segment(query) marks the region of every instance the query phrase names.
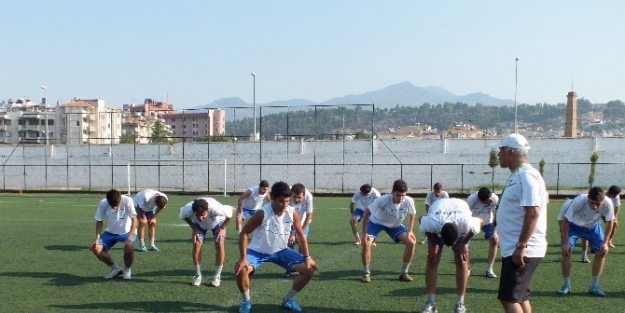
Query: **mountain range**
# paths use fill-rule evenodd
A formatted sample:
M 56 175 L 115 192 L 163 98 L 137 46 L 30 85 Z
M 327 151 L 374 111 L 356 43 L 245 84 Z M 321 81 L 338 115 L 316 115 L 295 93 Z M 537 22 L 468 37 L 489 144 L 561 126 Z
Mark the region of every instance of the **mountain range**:
M 431 86 L 425 87 L 418 87 L 407 81 L 400 83 L 391 85 L 382 89 L 368 92 L 361 94 L 349 95 L 338 97 L 319 103 L 304 99 L 297 99 L 274 101 L 261 104 L 257 103 L 257 106 L 288 106 L 295 107 L 317 105 L 363 104 L 375 104 L 376 108 L 392 108 L 397 105 L 404 106 L 420 106 L 426 102 L 432 105 L 443 104 L 447 102 L 453 103 L 460 102 L 473 106 L 478 103 L 489 106 L 510 106 L 514 105 L 514 100 L 499 99 L 480 92 L 459 96 L 443 88 Z M 197 108 L 216 108 L 249 107 L 253 105 L 248 103 L 237 97 L 219 99 L 205 105 L 196 107 Z

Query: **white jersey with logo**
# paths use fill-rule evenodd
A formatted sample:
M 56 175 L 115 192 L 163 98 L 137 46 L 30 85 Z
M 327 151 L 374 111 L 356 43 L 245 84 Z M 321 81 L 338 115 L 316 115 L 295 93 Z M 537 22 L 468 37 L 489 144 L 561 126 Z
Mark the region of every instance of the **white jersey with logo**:
M 612 201 L 612 203 L 614 208 L 620 207 L 621 203 L 620 198 L 620 196 L 616 195 L 618 196 L 608 198 Z
M 468 204 L 464 200 L 452 198 L 448 199 L 441 199 L 433 203 L 433 204 L 429 209 L 428 214 L 422 217 L 420 224 L 419 231 L 425 233 L 433 233 L 439 235 L 442 228 L 446 223 L 454 223 L 458 225 L 458 230 L 460 234 L 467 234 L 470 230 L 474 235 L 480 232 L 482 220 L 479 218 L 473 216 Z
M 430 206 L 436 201 L 442 199 L 446 199 L 450 197 L 446 191 L 441 191 L 440 195 L 437 197 L 435 193 L 435 191 L 429 191 L 426 195 L 424 202 L 425 204 Z
M 371 190 L 368 194 L 364 195 L 362 194 L 360 190 L 357 190 L 354 194 L 351 200 L 351 202 L 355 204 L 357 209 L 358 208 L 363 209 L 370 205 L 373 201 L 381 196 L 380 192 L 375 188 L 371 188 Z
M 257 210 L 262 206 L 264 201 L 269 193 L 268 191 L 264 193 L 266 194 L 260 195 L 259 192 L 259 186 L 254 186 L 247 189 L 251 192 L 249 197 L 245 198 L 242 202 L 242 208 L 245 209 L 252 210 L 256 211 Z
M 253 232 L 253 236 L 251 242 L 248 247 L 250 249 L 265 254 L 272 254 L 288 248 L 288 241 L 293 223 L 294 223 L 293 217 L 294 207 L 288 206 L 281 216 L 278 216 L 274 213 L 271 201 L 260 208 L 264 214 L 262 223 Z
M 289 205 L 295 209 L 298 214 L 301 223 L 303 224 L 307 214 L 312 214 L 313 212 L 313 196 L 306 188 L 304 198 L 299 204 L 295 204 L 293 200 L 293 198 L 291 198 Z
M 525 207 L 539 207 L 539 216 L 534 230 L 528 242 L 528 247 L 525 251 L 525 257 L 537 257 L 541 258 L 545 256 L 547 249 L 546 230 L 547 232 L 547 213 L 548 195 L 543 178 L 539 172 L 529 164 L 526 163 L 519 166 L 511 175 L 506 183 L 505 188 L 500 198 L 501 198 L 496 216 L 502 258 L 511 256 L 516 248 L 522 228 L 525 215 Z
M 126 234 L 131 230 L 132 222 L 132 218 L 136 216 L 135 206 L 131 197 L 122 194 L 121 202 L 118 208 L 114 210 L 109 204 L 106 198 L 100 201 L 95 217 L 95 221 L 102 221 L 106 218 L 108 221 L 105 231 L 113 234 L 120 235 Z
M 405 196 L 403 201 L 397 204 L 393 203 L 393 194 L 386 194 L 376 199 L 367 207 L 370 212 L 369 220 L 373 223 L 391 228 L 395 228 L 400 226 L 407 215 L 415 215 L 416 213 L 414 201 L 411 197 Z
M 492 193 L 490 199 L 491 203 L 487 205 L 478 198 L 478 194 L 479 193 L 475 192 L 468 197 L 466 201 L 470 208 L 473 216 L 482 219 L 484 225 L 488 225 L 493 223 L 495 216 L 495 212 L 499 198 L 496 194 Z
M 558 221 L 562 221 L 564 218 L 566 213 L 570 207 L 573 200 L 573 199 L 566 198 L 564 202 L 558 215 L 557 219 Z
M 587 194 L 582 194 L 573 199 L 569 210 L 566 212 L 565 216 L 568 221 L 578 226 L 588 228 L 595 226 L 603 218 L 608 222 L 614 220 L 614 211 L 612 201 L 607 198 L 602 201 L 597 210 L 592 210 L 590 207 Z
M 192 210 L 193 200 L 180 209 L 179 217 L 182 221 L 187 218 L 191 220 L 195 223 L 199 225 L 205 230 L 211 230 L 222 222 L 227 218 L 231 218 L 232 216 L 233 210 L 231 206 L 223 205 L 213 198 L 197 198 L 199 199 L 203 199 L 207 202 L 209 207 L 208 212 L 206 219 L 202 222 L 199 221 Z
M 156 209 L 155 200 L 155 196 L 159 195 L 165 197 L 167 200 L 167 196 L 163 193 L 152 189 L 146 189 L 136 194 L 134 198 L 134 202 L 137 207 L 139 207 L 142 211 L 147 212 L 152 211 Z

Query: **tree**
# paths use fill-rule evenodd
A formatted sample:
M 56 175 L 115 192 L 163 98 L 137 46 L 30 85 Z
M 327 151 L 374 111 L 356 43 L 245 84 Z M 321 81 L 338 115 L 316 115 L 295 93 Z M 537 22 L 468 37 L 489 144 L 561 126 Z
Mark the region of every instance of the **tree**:
M 132 135 L 128 134 L 122 134 L 119 138 L 119 143 L 122 144 L 133 144 L 138 142 L 138 136 L 135 134 Z
M 539 171 L 542 177 L 543 176 L 544 178 L 544 167 L 546 162 L 545 162 L 544 158 L 541 158 L 541 161 L 539 163 Z
M 592 188 L 595 179 L 595 175 L 596 163 L 598 161 L 599 157 L 596 151 L 591 155 L 590 160 L 591 164 L 590 173 L 588 179 L 589 187 Z
M 495 170 L 494 170 L 497 165 L 499 165 L 499 161 L 497 151 L 493 149 L 491 149 L 489 157 L 489 163 L 488 163 L 492 170 L 491 175 L 491 182 L 493 191 L 494 193 L 494 176 Z
M 158 119 L 152 128 L 150 138 L 150 143 L 169 143 L 171 140 L 172 133 L 171 132 L 160 119 Z
M 354 136 L 354 139 L 365 139 L 370 140 L 372 137 L 372 135 L 364 132 L 365 131 L 359 130 L 361 131 L 356 132 Z
M 216 135 L 212 136 L 201 136 L 196 139 L 197 142 L 231 142 L 234 140 L 233 137 L 224 135 Z

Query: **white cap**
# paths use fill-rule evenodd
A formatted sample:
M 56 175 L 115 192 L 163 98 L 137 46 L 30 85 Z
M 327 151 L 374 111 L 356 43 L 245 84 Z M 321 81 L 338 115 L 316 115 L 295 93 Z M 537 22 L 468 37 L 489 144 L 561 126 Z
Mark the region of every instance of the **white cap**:
M 491 145 L 492 148 L 499 148 L 506 147 L 518 149 L 524 149 L 529 150 L 530 146 L 526 138 L 520 134 L 514 133 L 506 136 L 498 143 Z

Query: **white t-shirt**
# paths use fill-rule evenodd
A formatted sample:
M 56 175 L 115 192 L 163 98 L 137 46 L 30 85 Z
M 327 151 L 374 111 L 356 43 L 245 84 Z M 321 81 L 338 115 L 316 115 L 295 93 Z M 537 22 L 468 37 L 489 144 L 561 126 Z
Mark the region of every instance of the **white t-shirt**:
M 106 218 L 108 221 L 105 231 L 113 234 L 120 235 L 128 233 L 131 229 L 132 221 L 132 217 L 136 217 L 136 213 L 135 206 L 131 197 L 123 195 L 119 207 L 115 210 L 109 205 L 106 199 L 101 200 L 95 215 L 95 221 L 102 221 Z
M 474 235 L 480 232 L 482 220 L 479 218 L 473 216 L 468 204 L 464 201 L 460 199 L 451 198 L 449 199 L 442 199 L 433 203 L 433 204 L 429 209 L 428 214 L 422 217 L 419 231 L 425 233 L 432 233 L 440 235 L 440 232 L 443 226 L 447 223 L 454 223 L 458 225 L 458 230 L 460 234 L 467 234 L 470 230 Z
M 436 201 L 442 199 L 446 199 L 450 197 L 446 191 L 442 191 L 441 193 L 438 197 L 436 196 L 434 191 L 429 191 L 426 195 L 424 202 L 425 204 L 430 206 Z
M 525 252 L 525 257 L 544 257 L 547 250 L 546 230 L 547 232 L 547 213 L 548 195 L 543 178 L 538 171 L 528 163 L 522 165 L 512 173 L 506 184 L 503 192 L 501 198 L 496 216 L 502 258 L 512 256 L 518 242 L 522 227 L 525 214 L 525 207 L 539 207 L 539 216 L 534 230 L 528 242 L 528 247 Z
M 570 207 L 573 200 L 574 199 L 571 199 L 567 198 L 564 202 L 558 215 L 557 219 L 558 221 L 562 221 L 564 218 L 566 213 Z
M 478 198 L 478 193 L 476 192 L 467 197 L 467 203 L 472 211 L 472 215 L 479 218 L 483 220 L 484 225 L 488 225 L 494 222 L 495 212 L 499 198 L 496 194 L 492 193 L 490 198 L 491 202 L 488 206 Z
M 249 197 L 245 198 L 242 202 L 242 208 L 250 210 L 257 210 L 262 206 L 264 201 L 269 193 L 269 191 L 262 195 L 259 194 L 259 186 L 253 186 L 248 189 L 251 193 Z
M 205 230 L 211 230 L 224 221 L 228 218 L 232 218 L 233 207 L 227 205 L 223 205 L 216 200 L 212 198 L 197 198 L 206 200 L 209 208 L 208 213 L 206 219 L 202 222 L 199 221 L 192 210 L 193 200 L 180 209 L 179 217 L 182 221 L 187 218 L 191 220 L 195 223 L 199 225 Z
M 299 204 L 295 204 L 293 200 L 293 198 L 291 198 L 289 205 L 295 209 L 298 214 L 301 223 L 303 224 L 307 214 L 312 214 L 313 212 L 313 196 L 306 188 L 304 198 Z
M 358 208 L 363 209 L 369 205 L 377 198 L 381 196 L 380 192 L 375 188 L 371 188 L 371 190 L 368 194 L 364 195 L 362 194 L 360 190 L 357 190 L 354 194 L 351 200 L 351 202 L 355 204 L 357 209 Z
M 156 209 L 155 200 L 155 196 L 159 195 L 164 196 L 167 200 L 167 196 L 163 193 L 152 189 L 147 189 L 140 192 L 135 195 L 134 200 L 135 205 L 141 209 L 142 211 L 147 212 L 152 211 Z
M 274 213 L 271 201 L 261 207 L 260 210 L 262 210 L 264 215 L 262 223 L 253 232 L 253 236 L 251 242 L 248 246 L 249 249 L 266 254 L 272 254 L 285 249 L 288 247 L 288 241 L 293 223 L 294 223 L 293 216 L 294 208 L 290 206 L 279 216 Z
M 582 194 L 573 199 L 570 208 L 566 213 L 565 216 L 568 221 L 578 226 L 588 228 L 592 227 L 601 221 L 602 218 L 605 218 L 605 221 L 610 221 L 614 220 L 614 210 L 612 201 L 606 198 L 602 201 L 597 210 L 592 210 L 589 205 L 587 194 Z
M 620 196 L 615 196 L 617 197 L 609 198 L 612 202 L 614 208 L 619 207 L 620 207 L 621 203 L 620 198 Z
M 411 197 L 405 196 L 404 201 L 398 204 L 393 203 L 392 194 L 386 194 L 376 199 L 367 207 L 371 213 L 369 220 L 374 223 L 380 225 L 391 228 L 395 228 L 400 226 L 407 215 L 409 214 L 414 216 L 416 213 L 414 201 Z

